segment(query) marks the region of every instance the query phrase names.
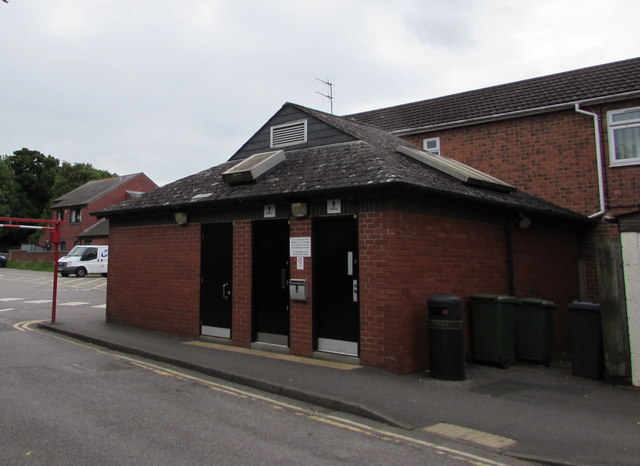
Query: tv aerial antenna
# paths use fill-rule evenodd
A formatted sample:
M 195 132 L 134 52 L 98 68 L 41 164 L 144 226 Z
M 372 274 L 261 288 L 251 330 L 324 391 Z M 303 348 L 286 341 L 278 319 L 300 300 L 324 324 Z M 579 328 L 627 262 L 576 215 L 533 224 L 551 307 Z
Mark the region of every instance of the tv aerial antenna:
M 333 102 L 334 98 L 333 87 L 334 83 L 331 80 L 331 78 L 327 78 L 325 80 L 318 78 L 314 78 L 318 81 L 322 83 L 327 87 L 325 93 L 318 91 L 315 92 L 328 99 L 330 103 L 330 112 L 333 116 Z

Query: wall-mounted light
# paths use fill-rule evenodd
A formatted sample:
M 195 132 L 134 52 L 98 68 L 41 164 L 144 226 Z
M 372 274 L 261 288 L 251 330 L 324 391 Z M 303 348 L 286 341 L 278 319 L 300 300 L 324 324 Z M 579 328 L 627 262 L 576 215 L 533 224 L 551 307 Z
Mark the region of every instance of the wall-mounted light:
M 291 206 L 291 211 L 293 216 L 298 218 L 307 216 L 307 204 L 305 203 L 292 203 Z
M 530 217 L 520 214 L 517 223 L 517 225 L 519 229 L 524 230 L 528 229 L 531 225 L 532 221 Z
M 188 217 L 186 212 L 176 212 L 174 216 L 176 224 L 181 225 L 186 225 L 188 221 Z

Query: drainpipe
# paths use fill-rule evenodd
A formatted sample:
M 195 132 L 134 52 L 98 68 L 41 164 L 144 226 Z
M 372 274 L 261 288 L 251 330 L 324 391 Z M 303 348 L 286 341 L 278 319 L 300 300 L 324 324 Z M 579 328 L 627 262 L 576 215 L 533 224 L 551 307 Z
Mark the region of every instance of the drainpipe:
M 582 114 L 593 117 L 596 149 L 596 156 L 598 172 L 598 180 L 600 204 L 600 211 L 588 216 L 590 218 L 595 218 L 605 214 L 607 209 L 606 192 L 603 169 L 602 156 L 600 130 L 600 120 L 599 115 L 593 112 L 586 111 L 580 108 L 580 103 L 575 103 L 575 111 Z
M 514 297 L 516 292 L 515 287 L 515 278 L 513 246 L 513 239 L 512 232 L 513 224 L 510 220 L 505 227 L 505 235 L 507 251 L 507 260 L 508 278 L 508 282 L 509 294 Z

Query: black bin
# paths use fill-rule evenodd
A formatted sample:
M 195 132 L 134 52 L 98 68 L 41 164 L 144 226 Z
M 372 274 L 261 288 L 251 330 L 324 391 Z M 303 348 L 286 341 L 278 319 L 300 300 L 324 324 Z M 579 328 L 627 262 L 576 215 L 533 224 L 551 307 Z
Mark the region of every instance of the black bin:
M 533 298 L 518 299 L 520 304 L 516 319 L 516 359 L 542 364 L 549 366 L 551 362 L 553 331 L 553 315 L 556 308 L 554 302 Z
M 578 376 L 599 379 L 603 379 L 604 369 L 604 356 L 600 308 L 599 304 L 584 302 L 575 302 L 568 305 L 571 312 L 572 342 L 572 374 Z
M 465 379 L 464 364 L 465 360 L 464 353 L 464 342 L 463 323 L 462 300 L 456 296 L 446 295 L 434 295 L 427 298 L 428 310 L 428 337 L 429 359 L 429 376 L 436 379 L 456 381 Z

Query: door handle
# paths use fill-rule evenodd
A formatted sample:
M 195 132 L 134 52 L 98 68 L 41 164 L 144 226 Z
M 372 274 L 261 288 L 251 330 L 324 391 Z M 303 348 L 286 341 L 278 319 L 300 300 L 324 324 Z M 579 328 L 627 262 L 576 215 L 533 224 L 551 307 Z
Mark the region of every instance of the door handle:
M 222 286 L 222 299 L 226 300 L 229 299 L 230 295 L 231 295 L 231 291 L 229 283 L 224 283 Z
M 352 288 L 353 294 L 353 302 L 358 302 L 358 280 L 354 279 L 353 282 L 353 290 Z

